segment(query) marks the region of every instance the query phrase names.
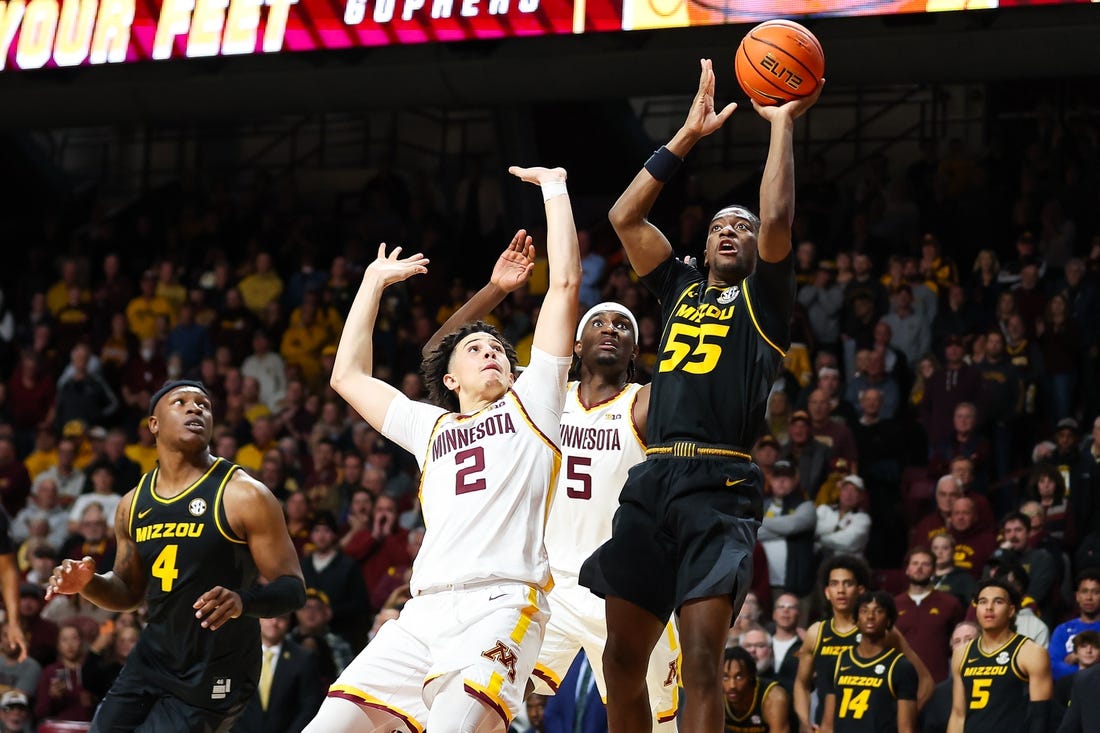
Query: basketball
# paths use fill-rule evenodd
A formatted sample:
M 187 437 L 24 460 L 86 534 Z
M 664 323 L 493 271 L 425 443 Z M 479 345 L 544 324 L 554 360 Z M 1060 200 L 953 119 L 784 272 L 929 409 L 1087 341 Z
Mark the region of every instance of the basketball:
M 739 84 L 748 96 L 763 106 L 775 105 L 812 95 L 824 73 L 824 55 L 820 43 L 808 29 L 792 21 L 778 19 L 764 22 L 751 29 L 741 42 L 736 52 L 735 71 Z

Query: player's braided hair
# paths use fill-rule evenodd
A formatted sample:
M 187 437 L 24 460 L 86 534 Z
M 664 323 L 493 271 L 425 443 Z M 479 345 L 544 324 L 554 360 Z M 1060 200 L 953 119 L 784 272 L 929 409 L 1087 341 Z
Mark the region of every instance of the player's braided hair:
M 724 664 L 734 660 L 739 663 L 741 672 L 753 680 L 757 679 L 758 672 L 756 660 L 747 650 L 739 646 L 727 647 L 724 651 Z
M 894 599 L 888 592 L 879 590 L 880 591 L 866 591 L 859 595 L 856 600 L 855 607 L 857 615 L 860 609 L 864 606 L 873 603 L 886 610 L 889 623 L 887 628 L 892 628 L 896 622 L 898 613 Z
M 451 356 L 458 343 L 471 334 L 476 333 L 485 333 L 500 341 L 504 348 L 511 372 L 515 373 L 517 358 L 514 347 L 491 325 L 482 321 L 477 321 L 462 326 L 456 331 L 444 337 L 437 348 L 430 353 L 423 361 L 421 370 L 423 375 L 430 402 L 451 412 L 460 412 L 460 405 L 457 394 L 448 389 L 442 380 L 449 370 Z

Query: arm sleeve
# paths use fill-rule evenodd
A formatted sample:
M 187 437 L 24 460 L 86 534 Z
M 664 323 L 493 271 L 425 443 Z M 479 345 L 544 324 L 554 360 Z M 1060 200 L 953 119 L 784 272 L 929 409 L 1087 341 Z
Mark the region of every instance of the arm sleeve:
M 561 414 L 564 404 L 568 373 L 573 357 L 557 357 L 532 346 L 530 364 L 517 379 L 513 389 L 524 409 L 536 427 L 556 444 L 559 440 Z
M 393 397 L 383 422 L 381 432 L 414 456 L 421 469 L 435 425 L 446 412 L 442 408 L 411 400 L 401 393 Z
M 892 672 L 892 684 L 896 700 L 916 700 L 918 687 L 918 676 L 914 666 L 905 656 L 899 659 Z

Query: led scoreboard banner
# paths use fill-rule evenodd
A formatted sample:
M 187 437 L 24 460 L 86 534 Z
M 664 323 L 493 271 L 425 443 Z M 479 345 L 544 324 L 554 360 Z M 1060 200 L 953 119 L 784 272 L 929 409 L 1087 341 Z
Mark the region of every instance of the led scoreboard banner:
M 1064 3 L 1087 3 L 1091 0 L 239 0 L 237 0 L 0 0 L 0 71 L 128 63 L 141 61 L 276 53 L 446 41 L 755 22 L 764 19 L 923 12 Z

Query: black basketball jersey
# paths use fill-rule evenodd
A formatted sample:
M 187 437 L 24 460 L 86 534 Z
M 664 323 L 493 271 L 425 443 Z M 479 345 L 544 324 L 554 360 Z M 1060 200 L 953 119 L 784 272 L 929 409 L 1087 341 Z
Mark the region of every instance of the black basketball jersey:
M 794 308 L 795 284 L 791 256 L 779 263 L 768 263 L 758 258 L 755 271 L 738 285 L 725 288 L 708 287 L 704 273 L 671 257 L 642 279 L 660 301 L 664 326 L 660 344 L 660 353 L 654 366 L 647 431 L 647 445 L 658 446 L 681 440 L 728 445 L 748 451 L 756 441 L 763 422 L 768 395 L 790 340 L 790 322 Z
M 851 646 L 837 657 L 831 692 L 836 696 L 834 731 L 838 733 L 895 733 L 897 729 L 897 700 L 916 700 L 918 680 L 915 668 L 901 652 L 895 649 L 889 649 L 871 660 L 857 655 L 856 646 Z
M 822 701 L 831 687 L 838 657 L 853 646 L 859 641 L 858 627 L 854 625 L 850 630 L 842 634 L 836 631 L 833 617 L 821 621 L 814 651 L 814 665 L 815 681 L 814 686 L 818 693 L 818 697 Z
M 149 669 L 150 677 L 174 695 L 196 705 L 216 708 L 239 688 L 253 688 L 258 680 L 261 654 L 258 621 L 246 615 L 229 621 L 215 631 L 202 628 L 192 606 L 202 594 L 218 585 L 239 592 L 254 585 L 258 574 L 246 543 L 231 530 L 222 501 L 223 491 L 238 466 L 219 457 L 203 476 L 178 496 L 166 500 L 155 493 L 159 468 L 144 475 L 135 491 L 129 511 L 129 530 L 147 574 L 148 623 L 130 656 Z
M 737 716 L 731 708 L 728 700 L 725 700 L 725 733 L 768 733 L 770 728 L 763 715 L 763 703 L 766 696 L 778 683 L 774 681 L 763 680 L 758 677 L 756 683 L 752 705 L 744 715 Z
M 1018 666 L 1017 657 L 1019 650 L 1028 637 L 1015 633 L 1010 640 L 998 648 L 987 653 L 981 649 L 980 637 L 968 643 L 959 671 L 965 691 L 966 711 L 964 730 L 968 733 L 1002 733 L 1019 729 L 1027 715 L 1029 696 L 1028 680 Z

